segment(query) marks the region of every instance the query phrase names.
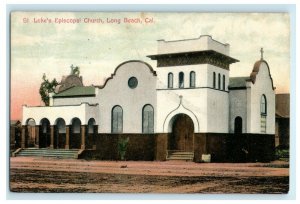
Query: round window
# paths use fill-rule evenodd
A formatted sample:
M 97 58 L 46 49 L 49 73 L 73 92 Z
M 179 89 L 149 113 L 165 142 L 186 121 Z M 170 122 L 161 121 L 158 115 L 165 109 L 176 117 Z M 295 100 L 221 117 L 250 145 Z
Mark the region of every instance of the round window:
M 133 89 L 137 87 L 138 83 L 138 81 L 136 77 L 132 77 L 130 78 L 129 78 L 128 82 L 128 86 Z

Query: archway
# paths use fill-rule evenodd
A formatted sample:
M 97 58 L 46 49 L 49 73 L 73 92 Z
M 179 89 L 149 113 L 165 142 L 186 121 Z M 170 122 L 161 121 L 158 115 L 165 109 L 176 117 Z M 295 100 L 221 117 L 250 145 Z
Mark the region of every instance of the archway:
M 73 149 L 80 149 L 81 147 L 81 123 L 80 119 L 76 118 L 73 118 L 71 122 L 71 128 L 70 133 L 71 131 L 70 138 L 70 148 Z
M 95 136 L 96 132 L 95 128 L 96 123 L 94 118 L 90 118 L 88 122 L 88 124 L 86 134 L 85 145 L 86 149 L 91 149 L 95 143 Z
M 168 142 L 168 149 L 171 150 L 177 150 L 182 151 L 193 152 L 194 140 L 194 124 L 192 120 L 188 115 L 184 114 L 177 114 L 170 120 L 171 126 L 172 124 L 172 131 L 169 135 Z
M 33 147 L 35 146 L 36 138 L 36 131 L 35 126 L 36 128 L 36 123 L 34 119 L 33 118 L 29 118 L 26 122 L 26 127 L 27 127 L 25 134 L 25 148 L 29 147 Z
M 65 148 L 66 140 L 66 124 L 64 119 L 60 118 L 59 117 L 56 121 L 56 125 L 54 139 L 54 148 L 59 149 L 63 149 Z
M 50 124 L 49 120 L 47 118 L 43 118 L 40 122 L 39 135 L 39 147 L 42 148 L 46 148 L 50 146 L 51 142 Z
M 241 134 L 242 132 L 242 118 L 239 116 L 235 118 L 234 127 L 234 133 L 237 134 Z

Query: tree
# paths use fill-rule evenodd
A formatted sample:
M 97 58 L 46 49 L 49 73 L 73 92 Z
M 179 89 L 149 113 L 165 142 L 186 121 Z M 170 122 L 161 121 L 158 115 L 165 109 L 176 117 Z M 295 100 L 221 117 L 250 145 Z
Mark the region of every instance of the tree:
M 118 150 L 121 160 L 124 161 L 125 159 L 125 155 L 127 150 L 127 146 L 129 141 L 129 137 L 125 138 L 126 139 L 122 138 L 119 138 L 118 143 Z
M 50 82 L 46 77 L 45 73 L 44 73 L 42 78 L 43 82 L 41 84 L 39 91 L 42 101 L 44 102 L 46 106 L 49 106 L 49 93 L 50 93 L 54 92 L 55 88 L 58 84 L 58 83 L 55 78 Z

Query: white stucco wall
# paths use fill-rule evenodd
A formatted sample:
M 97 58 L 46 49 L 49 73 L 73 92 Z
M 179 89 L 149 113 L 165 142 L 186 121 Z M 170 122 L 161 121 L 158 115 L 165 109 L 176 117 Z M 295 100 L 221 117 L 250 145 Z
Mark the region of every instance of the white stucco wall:
M 98 131 L 101 133 L 111 133 L 111 112 L 113 107 L 117 105 L 121 106 L 123 110 L 123 133 L 142 133 L 142 110 L 145 105 L 150 104 L 154 109 L 154 133 L 156 129 L 156 83 L 157 79 L 156 78 L 147 65 L 141 62 L 127 62 L 119 67 L 116 72 L 112 79 L 108 80 L 104 88 L 98 90 L 99 92 L 96 98 L 99 104 L 99 122 Z M 129 78 L 133 76 L 137 78 L 138 82 L 137 87 L 133 89 L 129 88 L 128 83 Z
M 229 131 L 228 118 L 229 120 L 229 96 L 228 92 L 220 91 L 221 90 L 208 89 L 207 94 L 207 128 L 205 132 L 220 133 L 228 133 Z
M 87 121 L 91 118 L 95 118 L 97 124 L 98 112 L 99 107 L 98 105 L 94 105 L 92 106 L 86 103 L 79 105 L 57 106 L 43 106 L 31 107 L 23 106 L 23 116 L 22 125 L 26 125 L 27 120 L 31 118 L 34 119 L 36 124 L 39 125 L 41 120 L 44 118 L 48 119 L 51 125 L 55 125 L 57 118 L 61 118 L 65 120 L 66 125 L 70 125 L 72 120 L 72 119 L 76 117 L 80 119 L 82 125 L 85 125 L 89 122 Z
M 206 95 L 207 89 L 180 89 L 178 90 L 161 90 L 157 91 L 157 132 L 160 133 L 171 132 L 170 126 L 170 122 L 173 116 L 177 114 L 183 113 L 189 116 L 193 120 L 194 126 L 194 132 L 202 132 L 206 130 L 207 124 L 206 115 L 207 105 Z M 182 101 L 180 105 L 180 96 L 182 96 Z
M 240 117 L 242 118 L 242 132 L 245 133 L 247 132 L 247 91 L 246 89 L 243 89 L 239 90 L 232 90 L 229 92 L 230 108 L 229 107 L 230 112 L 229 127 L 229 131 L 230 133 L 234 133 L 235 125 L 235 118 L 239 116 Z
M 275 134 L 275 93 L 273 89 L 269 71 L 267 64 L 263 61 L 260 65 L 259 71 L 256 76 L 256 80 L 254 84 L 251 83 L 251 91 L 248 95 L 248 100 L 251 104 L 250 112 L 248 112 L 248 124 L 250 124 L 249 131 L 249 132 L 254 133 L 261 133 L 261 126 L 260 119 L 261 121 L 260 106 L 261 97 L 263 94 L 266 96 L 267 102 L 266 133 L 269 134 Z

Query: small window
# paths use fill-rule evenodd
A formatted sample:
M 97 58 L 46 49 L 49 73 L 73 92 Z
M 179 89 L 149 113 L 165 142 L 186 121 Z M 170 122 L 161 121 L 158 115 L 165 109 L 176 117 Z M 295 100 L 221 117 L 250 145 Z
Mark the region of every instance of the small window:
M 222 75 L 218 74 L 218 89 L 221 89 L 221 76 Z
M 132 77 L 130 78 L 129 78 L 128 82 L 128 86 L 132 89 L 136 88 L 138 84 L 138 81 L 136 77 Z
M 145 133 L 154 133 L 154 111 L 152 106 L 150 105 L 146 105 L 143 107 L 142 124 L 142 132 Z
M 217 73 L 213 72 L 213 87 L 215 90 L 216 86 L 216 74 Z
M 196 72 L 192 71 L 190 73 L 190 87 L 194 88 L 195 86 L 195 79 L 196 75 L 195 77 L 195 73 Z
M 181 72 L 179 74 L 179 88 L 184 88 L 184 74 L 185 73 Z
M 225 75 L 223 75 L 223 89 L 225 92 Z
M 123 111 L 121 107 L 119 106 L 115 106 L 112 110 L 112 131 L 110 132 L 115 133 L 122 133 L 123 129 Z
M 169 73 L 168 76 L 168 88 L 173 88 L 173 73 Z

